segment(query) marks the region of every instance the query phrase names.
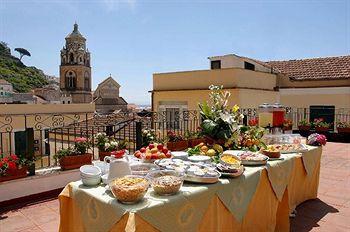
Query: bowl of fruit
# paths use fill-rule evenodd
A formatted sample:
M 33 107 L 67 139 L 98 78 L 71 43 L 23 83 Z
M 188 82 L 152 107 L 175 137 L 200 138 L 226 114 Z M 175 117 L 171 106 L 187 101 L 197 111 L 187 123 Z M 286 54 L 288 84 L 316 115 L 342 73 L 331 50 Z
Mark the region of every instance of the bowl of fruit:
M 153 163 L 155 160 L 167 158 L 171 158 L 171 153 L 163 144 L 159 143 L 160 144 L 152 143 L 147 146 L 148 147 L 143 147 L 139 150 L 134 153 L 134 156 L 139 159 L 143 162 L 148 163 Z

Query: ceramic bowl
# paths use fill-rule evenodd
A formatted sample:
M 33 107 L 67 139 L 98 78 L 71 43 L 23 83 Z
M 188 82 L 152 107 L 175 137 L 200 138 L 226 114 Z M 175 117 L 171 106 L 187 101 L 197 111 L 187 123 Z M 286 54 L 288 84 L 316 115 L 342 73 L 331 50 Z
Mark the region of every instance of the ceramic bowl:
M 94 186 L 98 185 L 101 181 L 101 177 L 99 176 L 97 177 L 82 177 L 82 181 L 84 185 L 89 186 Z
M 100 168 L 96 166 L 92 165 L 84 165 L 80 167 L 80 175 L 83 177 L 88 177 L 86 178 L 93 177 L 100 177 L 102 174 L 102 172 Z

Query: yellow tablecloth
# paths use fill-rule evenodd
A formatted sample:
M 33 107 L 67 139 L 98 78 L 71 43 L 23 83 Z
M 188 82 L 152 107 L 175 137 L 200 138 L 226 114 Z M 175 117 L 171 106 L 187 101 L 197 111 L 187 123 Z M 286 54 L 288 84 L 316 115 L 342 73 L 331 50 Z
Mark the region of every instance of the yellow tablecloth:
M 294 163 L 290 172 L 290 177 L 282 198 L 278 199 L 273 189 L 266 169 L 260 170 L 260 178 L 254 194 L 250 201 L 248 208 L 242 220 L 237 220 L 217 195 L 213 194 L 198 226 L 194 226 L 193 230 L 200 231 L 289 231 L 289 214 L 298 204 L 309 199 L 313 199 L 317 197 L 320 167 L 320 159 L 322 151 L 322 147 L 310 147 L 306 155 L 313 155 L 312 163 L 317 165 L 312 165 L 312 169 L 308 168 L 308 172 L 306 172 L 305 162 L 310 159 L 303 159 L 302 155 L 296 154 L 288 154 L 289 159 L 292 156 Z M 72 188 L 72 184 L 68 184 L 59 196 L 60 206 L 60 231 L 91 231 L 91 229 L 83 227 L 82 209 L 73 198 Z M 129 210 L 113 225 L 109 231 L 158 231 L 157 227 L 140 216 L 139 210 Z M 171 216 L 168 220 L 174 220 Z

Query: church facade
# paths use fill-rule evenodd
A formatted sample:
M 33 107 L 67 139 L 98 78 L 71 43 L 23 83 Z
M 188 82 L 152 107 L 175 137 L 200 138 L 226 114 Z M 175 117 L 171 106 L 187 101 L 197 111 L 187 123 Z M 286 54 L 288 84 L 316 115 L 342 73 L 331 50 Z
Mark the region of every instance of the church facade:
M 97 88 L 94 92 L 93 96 L 96 109 L 97 112 L 104 114 L 112 113 L 119 110 L 124 111 L 128 110 L 127 109 L 127 103 L 123 98 L 119 96 L 119 92 L 120 86 L 112 77 L 113 76 L 109 76 L 109 77 L 99 84 Z
M 83 35 L 79 32 L 77 23 L 75 23 L 73 31 L 68 35 L 66 36 L 65 40 L 66 42 L 60 53 L 61 57 L 60 72 L 60 88 L 64 96 L 70 96 L 72 100 L 71 104 L 72 103 L 92 103 L 91 84 L 92 80 L 91 76 L 91 72 L 90 53 L 86 46 L 86 40 Z

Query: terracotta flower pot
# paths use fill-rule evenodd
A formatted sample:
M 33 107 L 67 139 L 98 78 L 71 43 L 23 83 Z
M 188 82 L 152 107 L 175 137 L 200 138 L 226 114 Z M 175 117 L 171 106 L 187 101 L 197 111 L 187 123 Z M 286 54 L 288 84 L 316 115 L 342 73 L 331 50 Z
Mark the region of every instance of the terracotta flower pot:
M 328 132 L 329 128 L 330 127 L 315 127 L 315 131 L 318 132 Z
M 26 166 L 24 166 L 18 169 L 13 170 L 9 170 L 7 171 L 5 176 L 0 176 L 0 182 L 2 182 L 16 179 L 23 178 L 27 176 L 27 170 L 28 170 Z
M 167 148 L 171 151 L 182 151 L 187 149 L 189 145 L 188 140 L 180 140 L 182 141 L 171 142 L 167 142 Z
M 105 151 L 99 151 L 99 159 L 100 161 L 104 161 L 104 159 L 106 156 L 110 156 L 111 154 L 111 152 Z
M 204 138 L 198 138 L 196 139 L 189 139 L 188 141 L 189 145 L 187 146 L 192 147 L 194 147 L 199 144 L 201 143 L 205 143 L 206 141 L 206 139 Z
M 62 170 L 67 170 L 79 168 L 83 165 L 90 164 L 92 164 L 92 154 L 88 153 L 87 154 L 79 155 L 68 156 L 62 157 L 59 161 L 60 165 Z
M 299 125 L 299 127 L 298 125 L 299 131 L 309 131 L 311 128 L 311 126 L 303 126 Z
M 347 127 L 343 128 L 337 127 L 338 134 L 339 133 L 350 133 L 350 127 Z

